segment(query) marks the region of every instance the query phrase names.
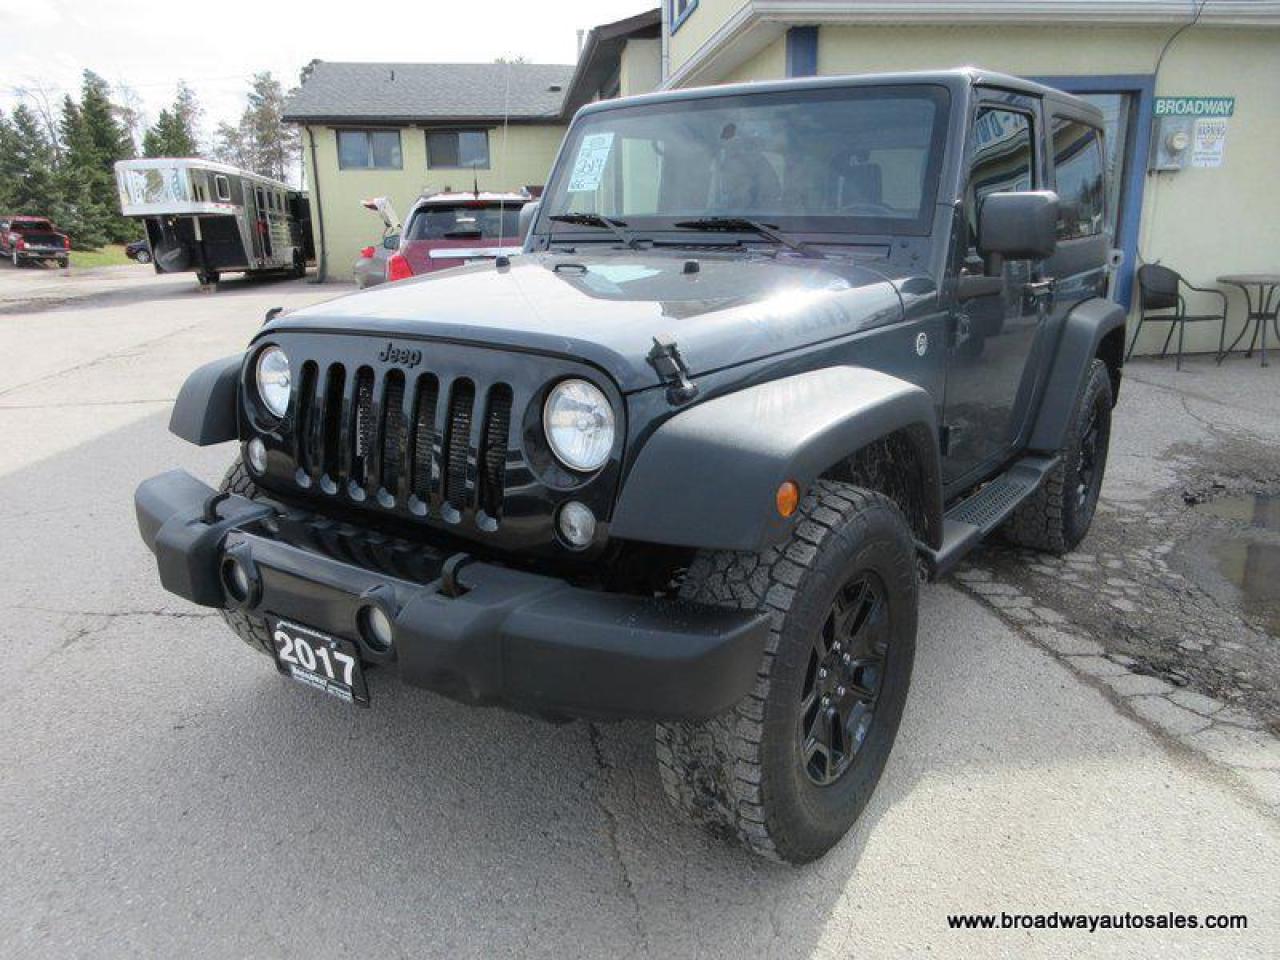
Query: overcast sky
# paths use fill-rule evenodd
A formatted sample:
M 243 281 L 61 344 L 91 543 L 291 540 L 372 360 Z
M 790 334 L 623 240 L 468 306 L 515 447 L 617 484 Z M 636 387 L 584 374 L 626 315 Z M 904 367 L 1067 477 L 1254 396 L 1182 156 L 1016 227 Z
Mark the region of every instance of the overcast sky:
M 574 63 L 577 31 L 654 8 L 656 0 L 560 0 L 539 4 L 523 0 L 463 0 L 447 4 L 434 0 L 411 2 L 272 2 L 268 0 L 38 0 L 0 0 L 0 107 L 7 112 L 16 104 L 16 88 L 42 83 L 55 97 L 78 90 L 81 70 L 89 67 L 112 83 L 126 82 L 142 97 L 150 120 L 172 101 L 176 80 L 185 79 L 196 91 L 205 109 L 205 133 L 211 132 L 218 120 L 233 120 L 241 110 L 249 75 L 270 68 L 287 88 L 296 85 L 300 68 L 313 58 L 343 61 L 488 62 L 499 56 L 522 56 L 535 63 Z

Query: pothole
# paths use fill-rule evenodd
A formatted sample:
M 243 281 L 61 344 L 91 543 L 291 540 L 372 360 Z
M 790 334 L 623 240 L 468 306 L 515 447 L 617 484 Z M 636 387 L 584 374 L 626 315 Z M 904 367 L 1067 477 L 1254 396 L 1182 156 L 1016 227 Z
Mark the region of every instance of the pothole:
M 1273 532 L 1280 533 L 1280 494 L 1262 493 L 1223 497 L 1198 504 L 1197 509 L 1201 512 L 1222 519 L 1246 524 L 1252 527 Z
M 1221 497 L 1196 504 L 1196 511 L 1225 522 L 1210 548 L 1216 560 L 1218 572 L 1237 590 L 1244 615 L 1274 638 L 1280 639 L 1280 494 L 1256 493 Z
M 1077 552 L 1059 558 L 995 544 L 983 551 L 981 562 L 1000 580 L 1033 600 L 1033 610 L 1002 610 L 1014 619 L 1030 621 L 1052 614 L 1133 671 L 1245 710 L 1280 735 L 1280 479 L 1273 449 L 1236 441 L 1197 448 L 1185 459 L 1184 481 L 1144 501 L 1102 501 L 1091 532 Z

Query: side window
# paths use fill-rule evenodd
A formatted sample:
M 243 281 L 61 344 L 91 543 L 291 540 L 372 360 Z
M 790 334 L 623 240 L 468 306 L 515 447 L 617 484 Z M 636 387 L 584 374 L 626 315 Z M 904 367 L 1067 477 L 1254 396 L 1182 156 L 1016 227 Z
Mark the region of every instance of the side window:
M 1056 118 L 1053 128 L 1053 146 L 1056 188 L 1060 202 L 1057 237 L 1064 240 L 1097 235 L 1104 230 L 1106 198 L 1103 155 L 1100 130 L 1083 123 Z
M 696 9 L 699 0 L 670 0 L 670 32 L 675 33 L 692 12 Z
M 231 197 L 231 193 L 228 178 L 223 175 L 215 175 L 215 187 L 217 199 L 224 202 L 230 201 Z
M 427 131 L 426 138 L 428 168 L 433 169 L 473 168 L 488 169 L 490 165 L 488 135 L 488 130 L 458 130 L 454 131 Z
M 975 120 L 974 131 L 975 148 L 967 192 L 970 247 L 976 245 L 978 212 L 983 199 L 991 193 L 1029 190 L 1034 188 L 1034 151 L 1030 116 L 1003 108 L 981 108 Z
M 399 130 L 339 130 L 337 136 L 339 165 L 341 169 L 402 169 L 400 134 Z

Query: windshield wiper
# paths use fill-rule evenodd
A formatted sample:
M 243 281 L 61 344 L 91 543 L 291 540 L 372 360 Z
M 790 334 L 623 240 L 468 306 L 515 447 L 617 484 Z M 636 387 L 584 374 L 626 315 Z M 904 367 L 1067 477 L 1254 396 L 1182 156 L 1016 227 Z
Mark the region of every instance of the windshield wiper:
M 677 222 L 673 226 L 682 229 L 723 232 L 751 232 L 770 242 L 777 243 L 803 255 L 825 259 L 825 254 L 811 248 L 805 243 L 791 239 L 779 232 L 777 226 L 746 218 L 715 216 Z
M 627 225 L 625 221 L 605 217 L 598 214 L 597 213 L 568 213 L 556 215 L 552 215 L 547 218 L 552 221 L 584 226 L 590 226 L 608 229 L 632 249 L 639 249 L 639 240 L 634 236 L 624 229 Z

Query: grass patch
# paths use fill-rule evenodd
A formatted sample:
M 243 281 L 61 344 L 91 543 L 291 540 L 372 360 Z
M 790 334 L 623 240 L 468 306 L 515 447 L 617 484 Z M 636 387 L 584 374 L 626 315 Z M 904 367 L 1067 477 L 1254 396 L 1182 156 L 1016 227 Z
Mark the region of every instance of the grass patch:
M 125 265 L 133 263 L 126 255 L 124 245 L 120 244 L 111 244 L 94 251 L 72 249 L 70 256 L 70 262 L 73 267 L 95 267 Z

